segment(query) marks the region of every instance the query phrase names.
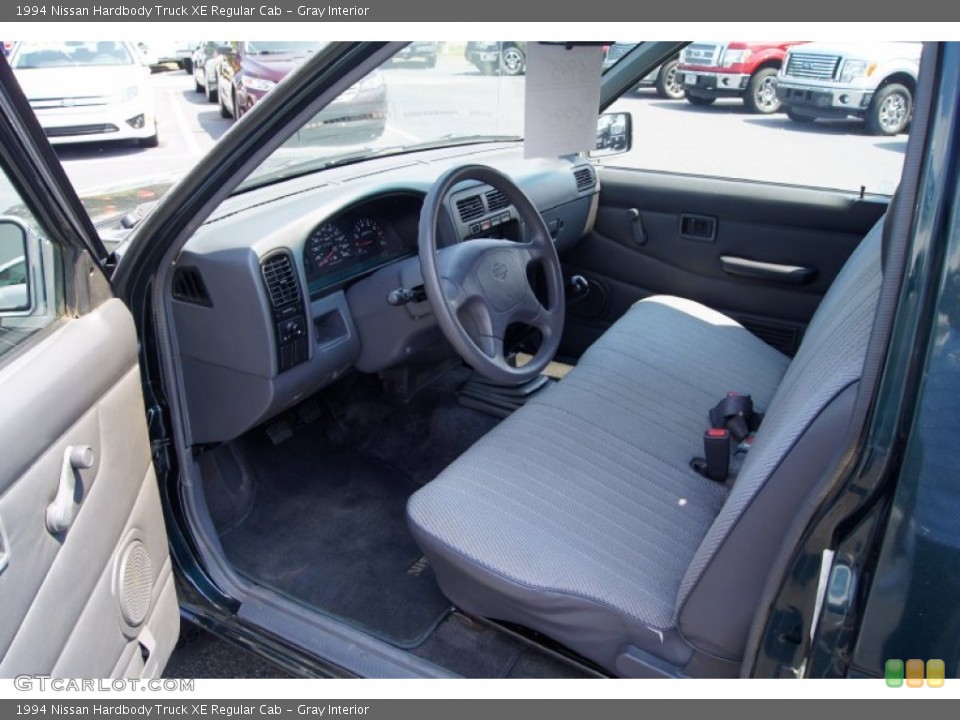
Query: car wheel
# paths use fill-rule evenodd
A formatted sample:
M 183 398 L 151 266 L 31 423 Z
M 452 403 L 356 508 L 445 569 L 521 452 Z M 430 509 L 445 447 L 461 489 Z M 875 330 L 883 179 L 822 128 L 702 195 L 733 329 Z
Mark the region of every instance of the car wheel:
M 204 91 L 204 87 L 202 83 L 198 80 L 197 81 L 196 76 L 194 76 L 195 84 L 195 92 L 199 93 L 203 93 Z
M 245 113 L 242 105 L 238 101 L 237 93 L 235 88 L 232 88 L 231 93 L 231 97 L 234 117 L 239 120 Z
M 205 94 L 207 102 L 213 103 L 218 101 L 218 91 L 216 87 L 211 88 L 208 83 L 205 88 Z
M 156 148 L 159 144 L 159 137 L 156 128 L 153 135 L 149 137 L 139 139 L 138 142 L 139 147 L 144 148 Z
M 697 106 L 707 106 L 712 105 L 717 98 L 708 96 L 694 94 L 686 90 L 684 94 L 687 101 L 691 104 Z
M 220 116 L 226 119 L 232 118 L 233 116 L 232 112 L 226 107 L 224 102 L 223 95 L 218 92 L 218 101 Z
M 765 68 L 756 72 L 749 81 L 744 99 L 744 104 L 750 112 L 757 114 L 771 114 L 780 110 L 781 103 L 776 94 L 776 84 L 777 68 Z
M 192 58 L 188 58 L 183 60 L 182 64 L 183 68 L 189 76 L 193 74 L 193 63 Z
M 523 52 L 516 46 L 509 46 L 504 48 L 501 54 L 501 74 L 509 76 L 517 76 L 523 74 L 525 67 L 525 57 Z
M 787 108 L 785 111 L 787 116 L 793 121 L 800 123 L 812 123 L 816 118 L 815 116 L 803 114 L 802 112 L 795 110 L 791 108 Z
M 894 83 L 882 87 L 874 96 L 866 113 L 866 126 L 870 134 L 887 136 L 899 134 L 905 130 L 910 121 L 912 113 L 912 96 L 910 90 L 903 85 Z
M 684 90 L 680 73 L 678 73 L 677 68 L 679 62 L 677 58 L 669 60 L 661 66 L 655 85 L 657 93 L 661 98 L 674 100 L 678 100 L 684 98 Z
M 437 63 L 437 58 L 435 55 L 426 58 L 425 67 L 428 68 L 434 68 Z

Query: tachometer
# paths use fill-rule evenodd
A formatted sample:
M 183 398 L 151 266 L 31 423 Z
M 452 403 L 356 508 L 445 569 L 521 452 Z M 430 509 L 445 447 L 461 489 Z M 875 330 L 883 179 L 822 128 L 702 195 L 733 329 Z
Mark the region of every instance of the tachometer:
M 332 270 L 354 255 L 353 244 L 343 231 L 334 223 L 324 223 L 316 228 L 311 234 L 307 241 L 305 251 L 308 274 L 322 274 Z
M 382 253 L 386 250 L 388 240 L 386 231 L 380 221 L 371 217 L 361 217 L 353 224 L 353 237 L 358 255 L 365 257 Z

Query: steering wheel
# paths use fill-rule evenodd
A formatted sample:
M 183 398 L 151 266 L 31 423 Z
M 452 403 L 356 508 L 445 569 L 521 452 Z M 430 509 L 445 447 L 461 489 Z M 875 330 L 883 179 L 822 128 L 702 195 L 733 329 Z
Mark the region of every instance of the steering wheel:
M 442 332 L 466 363 L 483 376 L 500 384 L 517 385 L 533 379 L 543 371 L 558 349 L 564 321 L 563 278 L 556 249 L 542 216 L 524 192 L 503 173 L 485 165 L 464 165 L 449 170 L 436 181 L 426 196 L 419 222 L 419 257 L 425 292 Z M 500 190 L 518 213 L 524 236 L 523 241 L 476 238 L 438 249 L 438 226 L 444 202 L 451 189 L 465 181 L 479 181 Z M 517 323 L 539 330 L 542 340 L 534 357 L 522 366 L 514 366 L 506 359 L 504 341 L 508 327 Z M 530 284 L 528 271 L 538 266 L 545 280 L 546 300 L 542 305 Z

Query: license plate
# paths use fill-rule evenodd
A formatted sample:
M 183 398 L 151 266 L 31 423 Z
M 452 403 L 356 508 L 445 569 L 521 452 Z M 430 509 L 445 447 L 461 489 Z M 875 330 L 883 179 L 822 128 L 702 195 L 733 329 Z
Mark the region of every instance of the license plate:
M 697 76 L 693 74 L 686 74 L 684 78 L 684 83 L 690 85 L 697 85 Z

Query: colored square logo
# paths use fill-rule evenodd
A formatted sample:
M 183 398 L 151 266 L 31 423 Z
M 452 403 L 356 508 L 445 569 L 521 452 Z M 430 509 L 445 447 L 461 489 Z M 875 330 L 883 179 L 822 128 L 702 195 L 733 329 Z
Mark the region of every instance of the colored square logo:
M 904 664 L 902 660 L 896 659 L 888 659 L 885 664 L 885 678 L 887 686 L 893 688 L 902 687 L 904 680 Z
M 922 659 L 909 659 L 906 663 L 906 683 L 908 687 L 915 688 L 922 687 L 924 683 L 924 675 L 925 665 Z
M 927 685 L 932 688 L 936 688 L 943 687 L 945 680 L 945 664 L 943 660 L 939 659 L 929 659 L 926 664 L 926 677 Z

